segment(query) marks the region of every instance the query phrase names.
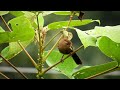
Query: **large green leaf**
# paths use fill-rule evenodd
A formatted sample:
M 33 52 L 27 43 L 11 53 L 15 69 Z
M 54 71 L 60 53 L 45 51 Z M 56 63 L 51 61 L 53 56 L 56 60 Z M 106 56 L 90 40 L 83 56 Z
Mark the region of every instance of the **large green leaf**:
M 54 13 L 54 14 L 59 15 L 71 15 L 71 12 L 69 11 L 57 11 L 55 12 Z
M 118 26 L 107 26 L 103 27 L 101 26 L 97 26 L 92 30 L 86 31 L 88 34 L 96 36 L 96 37 L 103 36 L 109 37 L 109 38 L 117 43 L 120 43 L 120 37 L 119 39 L 120 33 L 120 25 L 116 25 Z
M 42 14 L 44 16 L 46 16 L 55 12 L 57 11 L 43 11 Z
M 84 31 L 79 30 L 81 29 L 75 29 L 79 38 L 84 46 L 84 48 L 88 47 L 89 46 L 96 46 L 96 44 L 97 38 L 91 35 L 89 35 Z
M 4 15 L 9 13 L 9 11 L 0 11 L 0 16 Z
M 22 11 L 10 11 L 10 15 L 11 14 L 17 17 L 20 16 L 24 15 L 24 12 Z
M 15 16 L 22 16 L 23 15 L 28 18 L 32 25 L 35 29 L 38 27 L 37 22 L 37 18 L 35 14 L 35 13 L 28 11 L 10 11 L 11 14 Z M 42 15 L 42 13 L 38 15 L 38 18 L 40 27 L 43 27 L 44 23 L 44 19 Z
M 12 42 L 8 44 L 10 45 L 9 46 L 5 48 L 1 51 L 1 55 L 6 59 L 8 60 L 14 57 L 22 51 L 22 49 L 18 43 L 16 42 Z M 27 40 L 29 41 L 25 41 L 21 42 L 22 46 L 25 48 L 33 41 L 31 40 Z M 2 59 L 0 59 L 0 62 L 2 62 Z
M 34 28 L 35 29 L 38 27 L 37 18 L 35 14 L 31 12 L 25 11 L 23 12 L 25 17 L 27 17 L 30 21 L 32 25 Z M 39 26 L 41 29 L 43 27 L 44 23 L 44 19 L 42 15 L 42 14 L 41 12 L 38 16 Z
M 72 27 L 76 26 L 80 26 L 88 24 L 96 21 L 99 22 L 99 20 L 85 19 L 81 20 L 83 21 L 77 20 L 73 20 L 71 21 L 69 26 Z M 69 21 L 60 21 L 58 22 L 54 22 L 49 24 L 48 27 L 51 31 L 52 30 L 63 28 L 67 26 Z
M 59 15 L 71 15 L 71 12 L 74 12 L 75 14 L 75 15 L 79 16 L 80 11 L 57 11 L 55 12 L 54 13 L 54 14 Z
M 110 72 L 110 70 L 114 71 L 112 70 L 115 69 L 118 65 L 119 64 L 115 61 L 111 61 L 113 62 L 109 62 L 104 64 L 94 66 L 88 67 L 84 69 L 81 69 L 74 73 L 73 74 L 72 76 L 76 79 L 85 79 L 93 77 L 99 75 L 109 72 Z
M 63 62 L 59 64 L 52 69 L 54 69 L 58 71 L 59 71 L 64 74 L 70 78 L 73 72 L 73 70 L 79 65 L 76 65 L 76 64 L 72 58 L 73 57 L 70 57 L 68 58 Z M 62 56 L 62 54 L 57 51 L 53 51 L 48 58 L 46 62 L 49 66 L 51 66 L 60 61 L 60 60 Z M 46 53 L 46 52 L 45 51 L 45 53 Z
M 97 26 L 93 29 L 85 31 L 84 31 L 74 28 L 71 29 L 75 29 L 78 35 L 78 36 L 83 44 L 85 48 L 89 46 L 96 46 L 96 42 L 97 38 L 102 37 L 100 36 L 105 36 L 110 38 L 112 40 L 117 43 L 120 43 L 120 38 L 119 40 L 120 32 L 120 25 L 116 25 L 118 26 L 107 26 L 103 27 L 101 26 Z
M 42 27 L 43 27 L 44 23 L 44 19 L 42 15 L 43 14 L 39 14 L 38 16 L 39 26 Z M 36 25 L 37 26 L 38 26 L 37 22 L 37 18 L 36 17 L 34 21 Z
M 5 32 L 5 31 L 0 25 L 0 32 Z
M 24 41 L 33 39 L 35 34 L 34 30 L 29 20 L 24 16 L 20 16 L 20 17 L 15 18 L 9 21 L 9 22 L 11 25 L 13 31 L 11 32 L 6 32 L 8 31 L 4 32 L 0 32 L 0 43 L 2 43 L 15 42 L 19 40 L 20 41 Z
M 111 40 L 110 38 L 103 36 L 104 37 L 100 37 L 97 41 L 97 45 L 100 50 L 106 55 L 114 60 L 118 61 L 119 63 L 120 61 L 120 43 L 117 43 Z

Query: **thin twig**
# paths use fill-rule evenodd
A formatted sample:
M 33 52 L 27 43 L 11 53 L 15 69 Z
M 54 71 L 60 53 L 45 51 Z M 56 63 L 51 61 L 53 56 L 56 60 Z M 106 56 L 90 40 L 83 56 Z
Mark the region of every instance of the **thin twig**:
M 70 16 L 70 18 L 68 24 L 66 28 L 66 32 L 67 30 L 69 27 L 69 26 L 74 14 L 74 12 L 72 12 Z
M 9 27 L 8 25 L 2 16 L 0 16 L 2 20 L 10 32 L 12 31 Z
M 35 61 L 33 59 L 25 49 L 19 41 L 18 42 L 18 43 L 22 49 L 23 49 L 26 54 L 30 59 L 33 65 L 36 67 L 37 65 Z
M 39 11 L 37 15 L 36 14 L 37 18 L 37 20 L 38 30 L 37 28 L 38 32 L 38 36 L 39 40 L 38 45 L 39 46 L 38 53 L 39 58 L 38 59 L 38 63 L 37 68 L 38 72 L 37 77 L 39 79 L 41 79 L 41 76 L 39 76 L 39 73 L 42 73 L 42 62 L 43 56 L 42 58 L 43 50 L 42 52 L 43 44 L 42 40 L 43 40 L 41 35 L 41 31 L 42 31 L 40 28 L 39 24 L 39 20 L 38 15 L 39 17 Z
M 10 79 L 10 78 L 6 76 L 6 75 L 1 72 L 0 73 L 4 78 L 9 79 Z
M 21 72 L 11 63 L 7 60 L 0 54 L 0 57 L 7 63 L 12 67 L 22 76 L 26 79 L 29 79 Z

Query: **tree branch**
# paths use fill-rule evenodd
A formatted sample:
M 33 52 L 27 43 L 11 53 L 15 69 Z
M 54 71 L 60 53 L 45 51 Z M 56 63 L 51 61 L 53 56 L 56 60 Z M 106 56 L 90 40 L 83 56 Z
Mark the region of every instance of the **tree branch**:
M 24 77 L 22 78 L 29 79 L 21 72 L 11 63 L 7 60 L 0 54 L 0 57 L 8 64 L 12 67 L 22 76 Z
M 1 75 L 7 79 L 11 79 L 10 78 L 6 76 L 6 75 L 1 72 L 0 73 Z

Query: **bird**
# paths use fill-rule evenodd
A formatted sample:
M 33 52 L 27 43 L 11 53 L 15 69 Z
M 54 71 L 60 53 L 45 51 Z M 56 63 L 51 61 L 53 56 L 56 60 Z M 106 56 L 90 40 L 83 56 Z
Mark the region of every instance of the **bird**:
M 58 49 L 60 52 L 61 53 L 64 55 L 65 54 L 69 54 L 73 52 L 72 43 L 69 39 L 68 41 L 68 38 L 62 38 L 58 43 Z M 76 53 L 74 53 L 71 55 L 73 59 L 77 65 L 82 64 L 82 62 Z

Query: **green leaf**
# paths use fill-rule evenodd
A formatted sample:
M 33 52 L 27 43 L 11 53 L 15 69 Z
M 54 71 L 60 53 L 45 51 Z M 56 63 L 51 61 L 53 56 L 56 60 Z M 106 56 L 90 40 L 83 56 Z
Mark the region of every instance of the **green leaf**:
M 6 32 L 8 31 L 4 32 L 0 32 L 0 43 L 2 43 L 15 42 L 19 40 L 19 41 L 23 41 L 30 40 L 34 38 L 34 34 L 35 34 L 33 27 L 32 27 L 30 22 L 25 16 L 21 16 L 16 18 L 15 18 L 9 21 L 9 22 L 11 25 L 13 31 L 11 32 Z
M 0 25 L 0 32 L 5 32 L 5 31 Z
M 113 62 L 109 62 L 104 64 L 88 67 L 84 69 L 81 69 L 74 73 L 73 74 L 72 76 L 76 79 L 84 79 L 91 78 L 95 76 L 103 74 L 111 71 L 112 69 L 112 72 L 114 68 L 115 69 L 118 65 L 119 64 L 115 61 L 111 61 Z
M 76 64 L 72 58 L 73 57 L 70 57 L 68 58 L 63 62 L 59 64 L 55 67 L 53 69 L 57 70 L 58 71 L 59 71 L 64 74 L 70 78 L 73 72 L 74 68 L 75 68 L 79 65 L 76 65 Z M 57 51 L 53 51 L 48 58 L 46 62 L 49 66 L 51 66 L 60 61 L 60 60 L 62 56 L 62 54 Z M 46 53 L 46 52 L 45 51 L 45 53 Z M 65 54 L 65 56 L 66 56 L 66 55 Z
M 13 30 L 13 33 L 12 31 L 10 36 L 15 38 L 14 41 L 15 39 L 18 40 L 23 41 L 27 40 L 31 40 L 29 39 L 34 38 L 34 34 L 35 34 L 34 30 L 29 20 L 24 16 L 20 16 L 20 17 L 15 18 L 9 21 L 9 23 L 10 23 Z
M 117 43 L 120 43 L 120 38 L 119 40 L 120 32 L 120 25 L 116 25 L 118 26 L 106 26 L 104 27 L 96 26 L 93 30 L 87 31 L 88 34 L 98 36 L 99 37 L 100 36 L 104 36 L 109 37 L 109 38 Z
M 71 15 L 71 12 L 69 11 L 56 11 L 58 12 L 54 12 L 54 14 L 59 15 Z
M 46 16 L 55 12 L 57 11 L 43 11 L 42 14 L 44 16 Z
M 9 11 L 0 11 L 0 16 L 4 15 L 9 13 Z
M 99 20 L 85 19 L 81 21 L 79 20 L 73 20 L 71 21 L 69 26 L 71 27 L 76 26 L 80 26 L 85 25 L 91 23 L 95 21 L 99 22 Z M 49 24 L 48 27 L 50 30 L 58 29 L 63 28 L 67 26 L 69 21 L 60 21 L 58 22 L 54 22 Z
M 76 16 L 79 16 L 80 11 L 58 11 L 54 12 L 54 14 L 59 15 L 71 15 L 71 12 L 74 12 Z
M 24 15 L 24 12 L 22 11 L 10 11 L 10 15 L 11 14 L 17 17 L 20 16 Z
M 28 18 L 29 19 L 31 23 L 35 30 L 38 26 L 37 21 L 37 18 L 35 14 L 31 12 L 25 11 L 24 12 L 24 16 Z M 38 15 L 39 25 L 40 28 L 42 28 L 44 24 L 44 19 L 42 13 Z
M 7 60 L 8 60 L 14 57 L 22 51 L 22 49 L 18 43 L 16 42 L 12 42 L 8 44 L 10 45 L 9 46 L 5 48 L 1 51 L 1 55 Z M 28 40 L 30 41 L 25 41 L 21 42 L 21 43 L 25 49 L 32 41 L 33 40 Z M 0 59 L 0 62 L 2 62 L 2 59 Z
M 113 41 L 109 38 L 104 36 L 104 37 L 99 38 L 97 41 L 97 45 L 102 52 L 106 55 L 114 60 L 118 61 L 119 63 L 120 61 L 120 43 L 117 43 Z
M 102 36 L 104 36 L 108 37 L 113 41 L 117 43 L 120 43 L 120 38 L 119 40 L 120 32 L 120 25 L 116 25 L 118 26 L 104 26 L 106 27 L 97 26 L 93 29 L 85 31 L 81 31 L 81 30 L 74 28 L 71 29 L 75 29 L 77 33 L 85 48 L 89 46 L 96 46 L 96 39 Z
M 89 35 L 85 32 L 87 31 L 82 31 L 79 29 L 75 29 L 79 38 L 84 46 L 84 48 L 88 47 L 89 46 L 96 46 L 96 44 L 97 38 L 91 35 Z
M 42 15 L 43 14 L 39 14 L 38 16 L 39 24 L 40 27 L 43 27 L 44 23 L 44 19 Z M 37 26 L 38 26 L 37 22 L 37 18 L 34 20 Z
M 36 16 L 34 12 L 26 11 L 10 11 L 11 14 L 18 17 L 19 16 L 23 16 L 23 15 L 27 18 L 28 18 L 32 25 L 36 30 L 37 26 L 37 20 Z M 39 23 L 42 27 L 44 23 L 44 22 L 41 18 L 41 13 L 39 16 Z

